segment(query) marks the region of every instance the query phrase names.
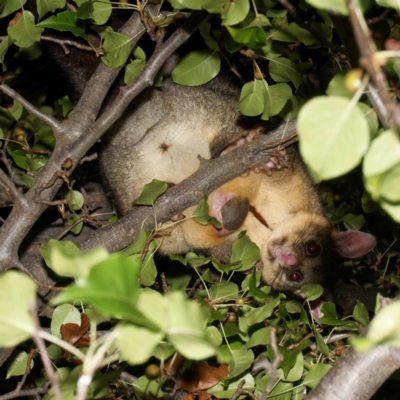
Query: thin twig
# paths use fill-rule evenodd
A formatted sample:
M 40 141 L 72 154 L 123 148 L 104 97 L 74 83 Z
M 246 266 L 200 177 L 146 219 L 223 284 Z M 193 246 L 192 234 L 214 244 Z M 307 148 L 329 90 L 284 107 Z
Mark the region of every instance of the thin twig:
M 28 101 L 7 85 L 6 86 L 3 82 L 0 86 L 0 90 L 7 95 L 13 99 L 17 101 L 28 111 L 33 115 L 50 126 L 55 134 L 60 134 L 63 130 L 62 123 L 57 120 L 49 115 L 44 113 L 34 106 Z
M 84 45 L 74 41 L 70 40 L 62 40 L 47 36 L 41 36 L 41 40 L 52 42 L 59 44 L 63 49 L 65 53 L 65 54 L 69 54 L 69 50 L 66 47 L 66 45 L 75 47 L 81 50 L 92 52 L 97 52 L 95 51 L 97 50 L 90 46 Z
M 243 389 L 243 387 L 246 382 L 244 378 L 239 384 L 237 389 L 233 396 L 232 396 L 230 400 L 237 400 L 242 395 L 246 395 L 252 399 L 256 399 L 255 395 L 251 392 L 249 390 Z
M 37 387 L 33 389 L 20 390 L 19 392 L 13 391 L 9 393 L 2 395 L 0 395 L 0 400 L 7 400 L 14 399 L 20 397 L 24 397 L 33 396 L 37 399 L 38 399 L 42 398 L 38 395 L 42 395 L 47 393 L 50 385 L 50 380 L 43 385 L 39 387 Z
M 25 382 L 27 377 L 31 371 L 31 369 L 30 365 L 33 357 L 36 352 L 37 351 L 33 348 L 31 348 L 27 360 L 26 369 L 24 374 L 21 380 L 18 384 L 16 390 L 18 392 L 20 392 Z
M 37 315 L 35 302 L 29 303 L 29 311 L 33 318 L 35 325 L 35 330 L 32 336 L 32 339 L 38 348 L 43 364 L 52 386 L 54 394 L 56 400 L 62 400 L 62 397 L 59 385 L 57 376 L 54 372 L 51 361 L 48 354 L 44 341 L 39 334 L 40 327 L 39 322 Z
M 89 156 L 86 156 L 82 158 L 79 162 L 80 165 L 84 164 L 85 162 L 89 162 L 97 159 L 98 157 L 98 156 L 97 152 L 94 153 Z
M 278 348 L 277 338 L 276 333 L 276 329 L 272 328 L 270 332 L 270 337 L 271 347 L 275 358 L 272 363 L 267 360 L 264 364 L 264 368 L 267 373 L 269 377 L 268 381 L 264 390 L 260 395 L 259 400 L 266 400 L 267 396 L 271 391 L 276 381 L 279 377 L 277 371 L 278 366 L 283 359 L 283 357 Z
M 22 207 L 28 206 L 27 205 L 27 203 L 22 193 L 18 191 L 13 181 L 6 175 L 4 171 L 0 169 L 0 182 L 4 187 L 6 193 L 11 195 L 11 197 L 9 196 L 11 202 L 17 204 Z

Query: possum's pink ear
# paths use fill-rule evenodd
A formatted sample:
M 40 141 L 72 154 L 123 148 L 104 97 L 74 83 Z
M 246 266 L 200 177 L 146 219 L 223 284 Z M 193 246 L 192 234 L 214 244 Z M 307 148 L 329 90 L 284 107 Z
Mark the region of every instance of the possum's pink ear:
M 354 259 L 358 258 L 364 255 L 374 248 L 376 244 L 376 240 L 374 236 L 370 234 L 354 230 L 350 230 L 345 232 L 338 235 L 334 240 L 333 251 L 343 258 Z

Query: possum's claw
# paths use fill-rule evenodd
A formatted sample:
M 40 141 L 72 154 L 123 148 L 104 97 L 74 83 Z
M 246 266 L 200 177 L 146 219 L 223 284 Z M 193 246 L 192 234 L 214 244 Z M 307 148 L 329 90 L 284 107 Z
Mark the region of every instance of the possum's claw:
M 255 168 L 255 172 L 258 173 L 263 170 L 264 171 L 269 175 L 271 175 L 273 170 L 279 170 L 281 169 L 289 166 L 287 162 L 288 158 L 286 154 L 286 150 L 282 148 L 279 148 L 274 154 L 270 156 L 270 160 L 267 163 Z

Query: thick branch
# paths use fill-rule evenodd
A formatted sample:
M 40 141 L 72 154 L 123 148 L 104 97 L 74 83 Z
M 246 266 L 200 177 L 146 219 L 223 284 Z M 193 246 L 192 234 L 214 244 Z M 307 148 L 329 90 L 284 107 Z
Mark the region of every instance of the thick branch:
M 102 63 L 97 68 L 95 72 L 91 77 L 78 103 L 70 120 L 70 127 L 75 125 L 86 128 L 90 126 L 95 120 L 106 96 L 112 84 L 123 67 L 111 68 Z M 139 13 L 133 13 L 132 15 L 119 32 L 127 36 L 131 39 L 130 44 L 130 50 L 134 47 L 138 41 L 145 32 L 145 30 L 140 19 Z M 77 135 L 81 135 L 81 130 L 71 132 Z
M 18 250 L 21 243 L 34 224 L 46 208 L 46 202 L 51 201 L 61 186 L 62 180 L 58 178 L 50 188 L 49 184 L 57 172 L 61 171 L 65 160 L 71 158 L 73 166 L 67 171 L 71 173 L 90 148 L 101 136 L 110 125 L 104 124 L 93 124 L 103 100 L 120 69 L 110 69 L 104 65 L 100 65 L 89 82 L 78 105 L 69 121 L 63 123 L 62 131 L 68 133 L 59 137 L 52 155 L 46 167 L 37 175 L 31 188 L 25 196 L 26 202 L 24 207 L 14 207 L 0 231 L 0 272 L 8 268 L 14 268 L 18 260 Z M 171 38 L 166 45 L 167 51 L 159 48 L 153 62 L 149 62 L 150 67 L 145 69 L 144 74 L 145 80 L 150 75 L 154 76 L 160 67 L 176 48 L 180 46 L 195 28 L 191 24 L 191 30 L 186 32 L 184 27 L 178 29 L 178 33 Z M 141 25 L 137 12 L 120 31 L 124 33 L 130 32 L 132 37 L 139 34 Z M 115 115 L 115 120 L 125 111 L 121 108 Z M 129 93 L 130 99 L 123 103 L 127 105 L 136 93 Z M 113 122 L 106 115 L 105 119 L 111 124 Z M 103 113 L 108 114 L 109 109 L 105 109 Z M 202 21 L 197 18 L 197 25 Z M 142 86 L 138 93 L 148 84 Z
M 387 346 L 378 346 L 373 349 L 365 353 L 357 353 L 353 348 L 349 348 L 340 358 L 332 369 L 323 377 L 318 386 L 307 395 L 307 400 L 347 400 L 370 399 L 379 388 L 388 378 L 393 372 L 400 368 L 400 350 Z
M 198 203 L 202 198 L 230 180 L 248 171 L 269 161 L 271 153 L 271 145 L 283 140 L 288 140 L 282 147 L 286 147 L 296 141 L 297 137 L 293 136 L 295 132 L 295 120 L 288 124 L 284 123 L 266 135 L 260 135 L 250 143 L 220 157 L 212 160 L 205 160 L 199 170 L 194 173 L 191 177 L 171 188 L 155 202 L 154 211 L 157 216 L 157 222 L 165 222 L 183 210 Z M 117 251 L 129 245 L 138 235 L 142 227 L 151 230 L 155 228 L 153 209 L 149 207 L 137 207 L 130 214 L 117 223 L 96 232 L 81 248 L 85 251 L 100 246 L 104 246 L 110 251 Z

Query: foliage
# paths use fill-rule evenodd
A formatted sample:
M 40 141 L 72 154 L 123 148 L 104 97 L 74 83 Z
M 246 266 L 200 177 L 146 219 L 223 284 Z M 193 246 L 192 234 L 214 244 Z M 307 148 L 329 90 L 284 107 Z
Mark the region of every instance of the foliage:
M 86 397 L 102 398 L 119 379 L 116 372 L 103 367 L 125 363 L 137 378 L 127 387 L 113 389 L 118 396 L 130 390 L 138 398 L 157 397 L 181 388 L 194 395 L 230 398 L 240 390 L 239 384 L 245 379 L 243 389 L 260 396 L 271 380 L 275 380 L 269 395 L 284 399 L 301 398 L 303 385 L 313 389 L 345 348 L 342 340 L 330 342 L 329 337 L 338 331 L 356 332 L 369 323 L 368 311 L 359 302 L 350 317 L 342 320 L 333 303 L 325 303 L 322 309 L 324 316 L 317 321 L 312 316 L 312 303 L 322 295 L 319 287 L 304 287 L 301 296 L 274 293 L 261 280 L 261 272 L 254 266 L 259 259 L 259 249 L 241 232 L 234 244 L 230 264 L 222 264 L 218 260 L 193 253 L 170 257 L 186 267 L 173 267 L 158 276 L 154 255 L 159 245 L 156 233 L 143 230 L 136 242 L 119 253 L 111 254 L 100 248 L 83 254 L 71 241 L 50 241 L 41 248 L 47 266 L 60 276 L 74 280 L 50 302 L 54 307 L 50 333 L 35 326 L 33 315 L 27 311 L 35 298 L 35 285 L 31 279 L 11 270 L 0 277 L 0 347 L 17 346 L 8 364 L 7 377 L 25 375 L 27 363 L 33 368 L 39 359 L 28 355 L 28 338 L 37 336 L 48 342 L 47 352 L 57 367 L 63 398 L 73 398 L 79 376 L 90 376 L 91 385 Z M 340 177 L 360 166 L 367 191 L 351 187 L 352 194 L 338 199 L 335 190 L 342 183 L 338 179 L 323 194 L 329 217 L 334 224 L 342 223 L 348 229 L 360 229 L 366 222 L 363 212 L 380 211 L 400 223 L 400 146 L 398 128 L 380 128 L 376 111 L 365 95 L 368 78 L 348 70 L 348 59 L 330 48 L 335 28 L 327 11 L 349 15 L 347 1 L 308 0 L 298 3 L 304 17 L 311 22 L 306 29 L 275 1 L 223 0 L 171 0 L 163 6 L 169 13 L 152 16 L 156 34 L 172 28 L 176 17 L 188 10 L 205 10 L 213 15 L 200 25 L 201 48 L 191 51 L 180 60 L 171 74 L 176 84 L 196 86 L 206 83 L 219 74 L 225 61 L 245 80 L 237 108 L 242 114 L 268 120 L 279 116 L 287 120 L 297 118 L 301 152 L 317 181 Z M 65 1 L 37 1 L 37 16 L 23 7 L 24 1 L 4 0 L 1 17 L 8 20 L 7 35 L 0 44 L 0 60 L 4 72 L 13 67 L 6 61 L 17 47 L 32 61 L 41 54 L 36 48 L 48 31 L 68 32 L 90 45 L 89 32 L 97 32 L 100 44 L 94 51 L 110 69 L 126 63 L 124 80 L 126 84 L 138 79 L 147 62 L 147 49 L 137 46 L 129 55 L 129 38 L 107 25 L 114 4 L 108 1 L 75 1 L 76 10 L 65 10 Z M 0 139 L 7 144 L 8 170 L 22 190 L 30 189 L 34 178 L 47 163 L 55 144 L 53 133 L 45 123 L 25 110 L 20 103 L 2 95 L 0 111 Z M 63 167 L 65 184 L 56 199 L 67 201 L 58 205 L 58 210 L 76 236 L 81 232 L 85 218 L 85 197 L 75 188 L 79 177 L 69 178 L 66 173 L 70 166 Z M 377 344 L 399 345 L 400 321 L 389 317 L 398 314 L 398 304 L 393 304 L 382 311 L 374 321 L 366 338 L 354 340 L 361 350 Z M 31 101 L 42 111 L 60 120 L 73 110 L 73 104 L 64 96 L 57 105 L 49 105 L 41 93 L 31 92 Z M 375 55 L 387 68 L 394 89 L 398 83 L 397 54 L 385 53 L 381 45 Z M 379 15 L 385 7 L 396 8 L 395 2 L 351 1 L 360 14 Z M 264 369 L 252 374 L 251 365 L 262 355 L 273 363 L 278 351 L 283 357 L 275 378 Z M 167 187 L 164 182 L 153 182 L 136 203 L 151 206 Z M 382 279 L 371 267 L 369 284 L 388 284 L 393 292 L 398 292 L 400 281 L 394 273 Z M 399 254 L 389 246 L 398 236 L 385 232 L 379 250 L 385 253 L 388 261 Z M 202 201 L 194 214 L 199 223 L 219 223 L 208 216 L 207 203 Z M 353 278 L 367 265 L 374 263 L 371 258 L 363 263 L 357 262 L 345 267 L 344 275 Z M 398 25 L 386 20 L 384 39 L 399 39 Z M 149 363 L 159 365 L 163 373 L 154 379 L 145 368 Z M 142 12 L 146 2 L 131 4 L 120 3 L 127 9 Z M 45 398 L 57 397 L 51 389 Z M 16 295 L 16 286 L 24 293 Z M 22 74 L 17 67 L 12 73 Z M 45 381 L 43 374 L 36 381 Z M 327 57 L 321 49 L 328 49 Z

